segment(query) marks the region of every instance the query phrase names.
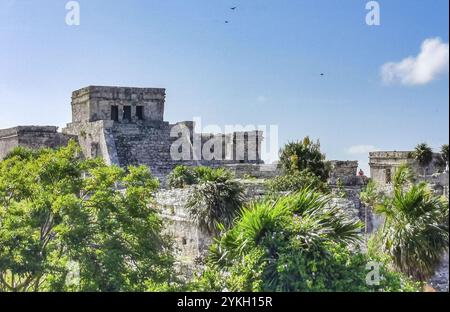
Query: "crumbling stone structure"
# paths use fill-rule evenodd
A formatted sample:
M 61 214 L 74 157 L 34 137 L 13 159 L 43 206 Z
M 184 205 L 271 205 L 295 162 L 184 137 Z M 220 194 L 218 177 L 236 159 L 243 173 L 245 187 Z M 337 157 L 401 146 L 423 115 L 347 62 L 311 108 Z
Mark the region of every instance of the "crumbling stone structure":
M 436 173 L 445 171 L 445 164 L 442 160 L 440 154 L 436 153 L 433 154 L 433 158 L 430 164 L 425 168 L 420 165 L 415 159 L 411 157 L 411 151 L 378 151 L 369 153 L 369 163 L 371 174 L 371 178 L 379 184 L 382 185 L 390 184 L 392 182 L 392 178 L 397 168 L 402 164 L 407 164 L 415 171 L 417 175 L 430 175 Z
M 76 138 L 74 137 L 68 136 L 57 132 L 57 127 L 53 126 L 19 126 L 17 127 L 0 130 L 0 160 L 4 158 L 14 147 L 23 147 L 35 149 L 42 148 L 55 148 L 61 146 L 67 145 L 70 138 Z
M 177 165 L 206 165 L 215 167 L 234 164 L 261 164 L 261 144 L 264 134 L 260 131 L 237 132 L 226 134 L 203 134 L 194 132 L 195 125 L 191 120 L 174 124 L 164 121 L 165 89 L 157 88 L 141 88 L 90 86 L 73 92 L 72 97 L 72 121 L 59 134 L 56 127 L 20 127 L 0 131 L 0 160 L 15 146 L 24 146 L 34 148 L 64 146 L 72 137 L 78 141 L 85 156 L 89 158 L 100 157 L 108 164 L 114 164 L 124 167 L 131 165 L 147 165 L 154 175 L 164 181 L 168 173 Z
M 408 164 L 414 171 L 417 178 L 418 182 L 423 181 L 429 183 L 431 188 L 439 195 L 449 196 L 449 174 L 446 168 L 446 164 L 442 159 L 440 153 L 434 153 L 432 160 L 428 166 L 424 167 L 419 164 L 416 160 L 411 157 L 411 151 L 381 151 L 369 153 L 369 162 L 371 173 L 371 178 L 379 185 L 390 191 L 392 187 L 392 179 L 397 168 L 402 164 Z

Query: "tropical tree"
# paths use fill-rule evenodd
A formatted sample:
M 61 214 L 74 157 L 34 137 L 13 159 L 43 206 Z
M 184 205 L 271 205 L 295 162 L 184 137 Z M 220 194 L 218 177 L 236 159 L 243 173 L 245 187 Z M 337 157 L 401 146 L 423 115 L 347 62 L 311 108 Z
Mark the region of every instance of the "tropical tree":
M 412 152 L 412 156 L 419 164 L 423 169 L 423 173 L 425 176 L 426 172 L 426 168 L 431 162 L 433 158 L 433 153 L 431 148 L 425 143 L 421 143 L 416 146 L 414 151 Z
M 323 181 L 327 180 L 329 173 L 329 169 L 327 164 L 325 161 L 325 155 L 320 152 L 320 142 L 312 142 L 308 136 L 303 139 L 303 141 L 293 142 L 286 144 L 280 152 L 280 163 L 286 174 L 289 174 L 293 172 L 307 170 L 317 176 Z
M 375 212 L 383 215 L 385 220 L 383 227 L 378 231 L 378 248 L 390 257 L 396 269 L 422 282 L 432 276 L 443 255 L 448 249 L 449 242 L 448 213 L 448 199 L 434 195 L 426 183 L 412 184 L 406 184 L 408 173 L 406 167 L 396 172 L 395 185 L 392 197 L 386 197 L 375 207 Z
M 396 168 L 393 179 L 393 185 L 394 189 L 402 188 L 404 187 L 415 183 L 416 179 L 415 175 L 412 169 L 409 164 L 405 163 L 402 164 Z
M 236 181 L 231 173 L 223 168 L 217 169 L 213 169 L 205 167 L 199 167 L 195 169 L 198 180 L 198 184 L 194 185 L 186 206 L 191 217 L 199 226 L 202 229 L 212 234 L 217 234 L 221 231 L 218 226 L 219 222 L 227 228 L 231 226 L 241 207 L 244 200 L 244 191 L 240 183 Z
M 175 279 L 172 268 L 171 244 L 168 238 L 161 234 L 163 227 L 161 219 L 152 207 L 153 193 L 159 184 L 146 167 L 130 167 L 126 170 L 113 166 L 107 166 L 100 160 L 83 160 L 78 145 L 71 140 L 68 146 L 57 150 L 44 149 L 37 151 L 18 149 L 12 152 L 5 160 L 0 162 L 0 291 L 116 291 L 155 290 L 168 288 Z
M 376 234 L 373 240 L 373 248 L 377 248 L 380 252 L 389 255 L 396 269 L 422 281 L 431 276 L 435 269 L 436 265 L 440 263 L 443 252 L 448 249 L 448 200 L 435 196 L 425 183 L 415 184 L 415 177 L 413 171 L 408 165 L 404 164 L 397 168 L 393 180 L 394 191 L 392 196 L 375 196 L 371 203 L 375 208 L 375 212 L 382 215 L 386 221 L 383 226 Z
M 329 197 L 309 189 L 304 189 L 294 194 L 280 198 L 276 202 L 268 201 L 254 203 L 243 209 L 239 218 L 231 229 L 225 231 L 211 248 L 205 271 L 192 286 L 195 290 L 266 291 L 361 291 L 402 289 L 400 276 L 383 270 L 382 274 L 386 277 L 378 287 L 372 288 L 366 284 L 366 274 L 365 267 L 369 259 L 363 254 L 359 252 L 356 244 L 359 240 L 360 223 L 347 217 L 343 211 L 331 205 Z

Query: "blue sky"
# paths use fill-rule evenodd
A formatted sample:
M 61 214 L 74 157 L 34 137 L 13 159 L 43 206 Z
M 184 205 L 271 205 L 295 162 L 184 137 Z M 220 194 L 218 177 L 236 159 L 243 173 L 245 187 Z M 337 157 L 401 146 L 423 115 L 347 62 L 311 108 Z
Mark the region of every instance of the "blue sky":
M 222 127 L 231 124 L 279 125 L 279 144 L 308 135 L 320 139 L 323 150 L 329 159 L 357 159 L 367 171 L 367 149 L 406 150 L 424 140 L 436 148 L 449 141 L 448 34 L 448 0 L 378 1 L 381 9 L 381 25 L 369 27 L 365 22 L 367 1 L 351 0 L 168 0 L 128 1 L 80 0 L 81 26 L 66 26 L 66 0 L 0 0 L 0 128 L 33 124 L 62 126 L 70 120 L 70 96 L 72 91 L 88 85 L 113 85 L 147 87 L 163 87 L 167 89 L 165 120 L 173 122 L 201 116 L 204 124 L 216 124 Z M 399 62 L 390 67 L 394 74 L 403 75 L 404 81 L 384 83 L 380 73 L 383 65 L 390 62 Z M 408 57 L 418 57 L 424 40 L 438 37 L 440 41 L 429 52 L 406 64 L 398 63 Z M 422 74 L 421 69 L 436 66 L 436 72 Z M 435 64 L 439 57 L 442 63 Z

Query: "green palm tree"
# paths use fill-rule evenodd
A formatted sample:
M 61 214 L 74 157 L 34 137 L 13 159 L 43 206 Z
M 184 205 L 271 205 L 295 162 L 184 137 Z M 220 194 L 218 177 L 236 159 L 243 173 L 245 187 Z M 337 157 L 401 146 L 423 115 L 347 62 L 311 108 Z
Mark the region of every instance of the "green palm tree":
M 225 233 L 212 248 L 212 260 L 219 265 L 224 264 L 229 260 L 241 257 L 251 248 L 267 242 L 268 237 L 283 224 L 287 224 L 293 220 L 295 225 L 294 234 L 299 247 L 304 248 L 306 252 L 319 248 L 325 243 L 334 243 L 347 245 L 356 243 L 360 241 L 359 233 L 362 225 L 359 220 L 352 220 L 339 208 L 330 204 L 331 197 L 311 189 L 305 188 L 293 194 L 280 198 L 275 202 L 270 201 L 254 202 L 242 210 L 240 218 L 233 228 Z M 287 235 L 290 229 L 285 229 Z
M 448 201 L 440 197 L 435 196 L 425 183 L 420 183 L 405 189 L 405 185 L 397 185 L 392 198 L 385 198 L 383 202 L 375 207 L 375 211 L 385 216 L 385 222 L 378 234 L 379 248 L 392 258 L 394 266 L 400 271 L 422 282 L 431 277 L 439 264 L 445 251 L 448 251 L 449 240 L 448 215 Z
M 199 183 L 193 186 L 192 192 L 189 198 L 186 206 L 188 210 L 190 217 L 198 224 L 200 228 L 211 234 L 217 235 L 221 230 L 219 223 L 227 228 L 231 226 L 234 220 L 237 216 L 241 208 L 244 201 L 244 191 L 240 183 L 236 181 L 230 172 L 223 169 L 208 169 L 201 167 L 199 175 Z
M 411 167 L 407 163 L 403 163 L 398 167 L 396 168 L 395 173 L 393 179 L 393 187 L 396 188 L 402 188 L 408 185 L 408 184 L 412 184 L 415 182 L 416 178 L 414 173 Z
M 412 153 L 413 158 L 417 161 L 424 171 L 424 176 L 426 173 L 426 168 L 431 162 L 433 158 L 433 153 L 431 148 L 425 143 L 421 143 L 416 146 L 414 151 Z

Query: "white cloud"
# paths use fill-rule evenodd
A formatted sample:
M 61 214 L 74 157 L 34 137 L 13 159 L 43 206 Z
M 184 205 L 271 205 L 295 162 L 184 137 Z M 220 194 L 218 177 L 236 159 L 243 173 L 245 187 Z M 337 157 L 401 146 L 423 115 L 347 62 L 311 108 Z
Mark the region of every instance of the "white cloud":
M 430 38 L 423 41 L 420 52 L 416 57 L 411 56 L 404 59 L 399 62 L 391 62 L 384 64 L 381 68 L 381 75 L 384 82 L 388 84 L 396 83 L 400 83 L 404 85 L 423 85 L 428 83 L 435 79 L 441 74 L 448 72 L 449 62 L 449 43 L 443 43 L 440 38 Z
M 375 146 L 371 145 L 353 145 L 355 146 L 351 146 L 347 151 L 348 154 L 353 155 L 357 155 L 368 154 L 369 152 L 376 151 L 377 149 Z

